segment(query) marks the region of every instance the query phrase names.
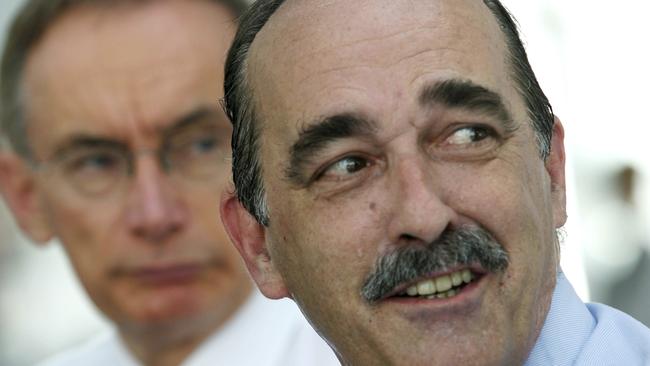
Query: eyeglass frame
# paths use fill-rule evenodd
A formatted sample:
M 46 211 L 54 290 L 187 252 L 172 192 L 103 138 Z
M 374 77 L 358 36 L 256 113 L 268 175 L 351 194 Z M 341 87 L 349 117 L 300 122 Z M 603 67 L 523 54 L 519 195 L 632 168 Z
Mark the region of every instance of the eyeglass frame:
M 227 152 L 230 148 L 230 125 L 221 120 L 226 118 L 214 108 L 199 108 L 181 119 L 173 125 L 161 130 L 162 142 L 158 148 L 142 148 L 135 150 L 130 149 L 126 142 L 92 135 L 78 134 L 69 138 L 67 143 L 55 151 L 49 159 L 40 161 L 32 157 L 28 159 L 30 167 L 36 171 L 48 171 L 53 170 L 58 173 L 80 193 L 87 197 L 95 197 L 106 196 L 122 181 L 136 174 L 136 161 L 139 156 L 153 154 L 157 156 L 157 160 L 163 172 L 169 175 L 175 171 L 183 172 L 169 155 L 174 152 L 174 145 L 183 147 L 183 136 L 193 132 L 192 128 L 197 131 L 201 128 L 211 128 L 213 133 L 209 134 L 205 133 L 202 137 L 211 136 L 216 142 L 215 157 L 207 162 L 214 163 L 229 161 Z M 79 185 L 78 179 L 66 177 L 66 165 L 80 160 L 84 154 L 75 151 L 75 149 L 101 149 L 103 144 L 113 156 L 119 158 L 120 173 L 112 182 L 106 182 L 103 189 L 86 189 Z M 200 181 L 215 177 L 219 173 L 216 164 L 213 173 L 202 177 L 196 174 L 188 174 L 195 177 L 186 180 Z M 225 130 L 225 134 L 219 134 L 218 130 Z M 81 156 L 73 160 L 74 153 Z M 175 139 L 179 139 L 180 144 L 175 144 Z M 188 138 L 189 143 L 193 139 Z

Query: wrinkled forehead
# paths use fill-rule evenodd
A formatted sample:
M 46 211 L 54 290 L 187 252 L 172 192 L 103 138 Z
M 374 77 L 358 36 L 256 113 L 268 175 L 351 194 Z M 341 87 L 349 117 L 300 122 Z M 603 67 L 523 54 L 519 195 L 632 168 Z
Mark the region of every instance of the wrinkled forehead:
M 24 109 L 30 126 L 30 139 L 42 146 L 42 141 L 54 141 L 77 133 L 113 135 L 123 138 L 144 132 L 153 136 L 198 109 L 217 104 L 216 100 L 222 95 L 223 64 L 235 27 L 227 9 L 215 3 L 204 1 L 153 1 L 121 4 L 105 7 L 97 4 L 79 5 L 69 9 L 53 22 L 28 57 L 23 80 Z M 58 125 L 55 131 L 45 131 L 37 126 L 44 123 Z
M 493 89 L 505 88 L 503 79 L 507 79 L 506 47 L 502 34 L 491 12 L 480 0 L 392 0 L 388 1 L 368 0 L 351 1 L 343 0 L 322 1 L 310 0 L 288 0 L 278 9 L 258 35 L 251 48 L 249 63 L 249 80 L 255 91 L 257 104 L 263 114 L 269 104 L 288 112 L 303 112 L 311 110 L 305 103 L 308 98 L 313 102 L 322 99 L 322 90 L 365 88 L 391 88 L 395 90 L 421 76 L 436 72 L 458 78 L 465 78 Z
M 284 45 L 293 45 L 298 48 L 319 49 L 373 37 L 378 38 L 412 29 L 427 27 L 431 28 L 432 33 L 441 33 L 447 31 L 467 33 L 457 27 L 471 25 L 486 31 L 498 30 L 491 14 L 481 0 L 360 0 L 356 1 L 336 0 L 325 1 L 313 0 L 286 0 L 272 16 L 257 36 L 257 40 L 261 40 L 260 50 L 267 48 L 275 48 L 281 44 L 269 44 L 271 40 L 275 41 L 284 40 Z M 311 47 L 300 41 L 312 42 Z

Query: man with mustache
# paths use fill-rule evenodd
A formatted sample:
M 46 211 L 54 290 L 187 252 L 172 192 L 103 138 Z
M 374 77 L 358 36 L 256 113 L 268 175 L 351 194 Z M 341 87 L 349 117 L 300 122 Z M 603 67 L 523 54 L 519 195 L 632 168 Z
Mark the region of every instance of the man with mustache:
M 557 231 L 566 222 L 565 201 L 563 126 L 555 116 L 530 67 L 513 19 L 497 0 L 361 1 L 259 0 L 241 22 L 226 65 L 225 105 L 233 126 L 233 166 L 235 193 L 224 191 L 221 207 L 222 219 L 256 283 L 268 298 L 292 297 L 345 365 L 580 365 L 603 364 L 647 365 L 650 361 L 650 331 L 630 317 L 605 306 L 582 303 L 560 270 Z
M 375 269 L 367 279 L 362 288 L 361 295 L 368 303 L 376 303 L 384 299 L 394 296 L 413 296 L 422 295 L 431 299 L 453 297 L 473 281 L 476 272 L 485 271 L 495 273 L 505 271 L 508 265 L 508 254 L 499 244 L 495 242 L 485 230 L 478 228 L 473 229 L 462 227 L 456 230 L 442 232 L 439 239 L 426 245 L 416 246 L 404 246 L 380 258 L 377 262 Z M 405 284 L 424 277 L 433 273 L 448 272 L 449 268 L 466 266 L 466 269 L 454 271 L 450 276 L 440 276 L 433 280 L 427 280 L 405 288 Z
M 231 127 L 218 102 L 223 94 L 223 63 L 236 28 L 234 21 L 247 6 L 246 1 L 230 0 L 91 0 L 28 0 L 15 20 L 2 59 L 2 127 L 14 150 L 0 156 L 0 181 L 3 194 L 23 232 L 40 244 L 55 238 L 61 241 L 82 284 L 99 309 L 114 323 L 116 331 L 51 361 L 50 365 L 205 365 L 248 366 L 325 365 L 337 362 L 329 349 L 306 323 L 292 303 L 273 303 L 255 292 L 234 248 L 230 244 L 219 220 L 219 191 L 230 182 L 229 146 Z

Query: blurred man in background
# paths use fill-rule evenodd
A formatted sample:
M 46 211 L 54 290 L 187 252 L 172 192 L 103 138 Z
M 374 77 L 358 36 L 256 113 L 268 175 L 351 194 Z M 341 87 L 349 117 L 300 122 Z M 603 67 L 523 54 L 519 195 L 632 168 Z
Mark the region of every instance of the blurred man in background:
M 255 292 L 220 224 L 218 196 L 229 180 L 230 125 L 217 103 L 222 94 L 224 59 L 235 30 L 234 20 L 247 6 L 243 1 L 172 0 L 132 1 L 33 0 L 27 3 L 14 21 L 2 59 L 2 128 L 12 147 L 0 157 L 0 181 L 4 197 L 21 229 L 34 241 L 42 244 L 56 238 L 62 243 L 77 274 L 94 303 L 115 325 L 117 331 L 51 360 L 53 365 L 315 365 L 335 362 L 330 351 L 290 304 L 271 304 Z
M 242 20 L 226 63 L 225 104 L 233 126 L 233 170 L 236 193 L 226 191 L 222 198 L 222 219 L 261 291 L 270 298 L 291 297 L 332 346 L 344 365 L 647 365 L 650 361 L 650 331 L 635 319 L 601 304 L 583 304 L 561 271 L 557 231 L 566 221 L 564 129 L 534 76 L 513 19 L 498 0 L 360 0 L 356 1 L 258 0 Z

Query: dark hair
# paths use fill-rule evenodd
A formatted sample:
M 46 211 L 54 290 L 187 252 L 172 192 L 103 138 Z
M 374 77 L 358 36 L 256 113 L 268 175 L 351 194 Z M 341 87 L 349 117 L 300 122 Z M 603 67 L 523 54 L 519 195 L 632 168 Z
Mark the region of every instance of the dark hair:
M 24 68 L 29 54 L 51 25 L 68 10 L 75 7 L 85 5 L 97 5 L 108 6 L 119 3 L 140 3 L 142 0 L 28 0 L 15 17 L 10 28 L 3 54 L 0 69 L 0 120 L 3 133 L 15 152 L 24 157 L 31 157 L 31 152 L 26 133 L 26 123 L 21 98 L 21 86 Z M 224 6 L 230 10 L 236 18 L 240 17 L 249 6 L 247 0 L 207 0 Z
M 233 125 L 232 151 L 233 157 L 233 176 L 237 197 L 246 209 L 263 225 L 268 225 L 269 217 L 265 197 L 265 191 L 262 180 L 262 170 L 259 157 L 259 139 L 261 126 L 256 119 L 253 98 L 253 91 L 248 84 L 247 74 L 249 49 L 258 33 L 278 8 L 285 0 L 257 0 L 242 17 L 225 65 L 224 91 L 225 89 L 224 108 Z M 551 105 L 541 88 L 529 63 L 526 51 L 520 38 L 517 25 L 512 15 L 498 0 L 483 0 L 496 19 L 504 35 L 509 52 L 508 61 L 512 70 L 512 76 L 518 90 L 524 101 L 535 132 L 540 155 L 544 160 L 549 156 L 554 119 Z
M 509 61 L 516 87 L 524 100 L 529 118 L 536 133 L 537 142 L 540 155 L 544 160 L 549 156 L 551 147 L 551 140 L 553 132 L 554 116 L 551 104 L 542 89 L 529 62 L 525 48 L 521 40 L 517 24 L 511 13 L 497 0 L 482 0 L 494 15 L 505 37 L 509 53 Z

